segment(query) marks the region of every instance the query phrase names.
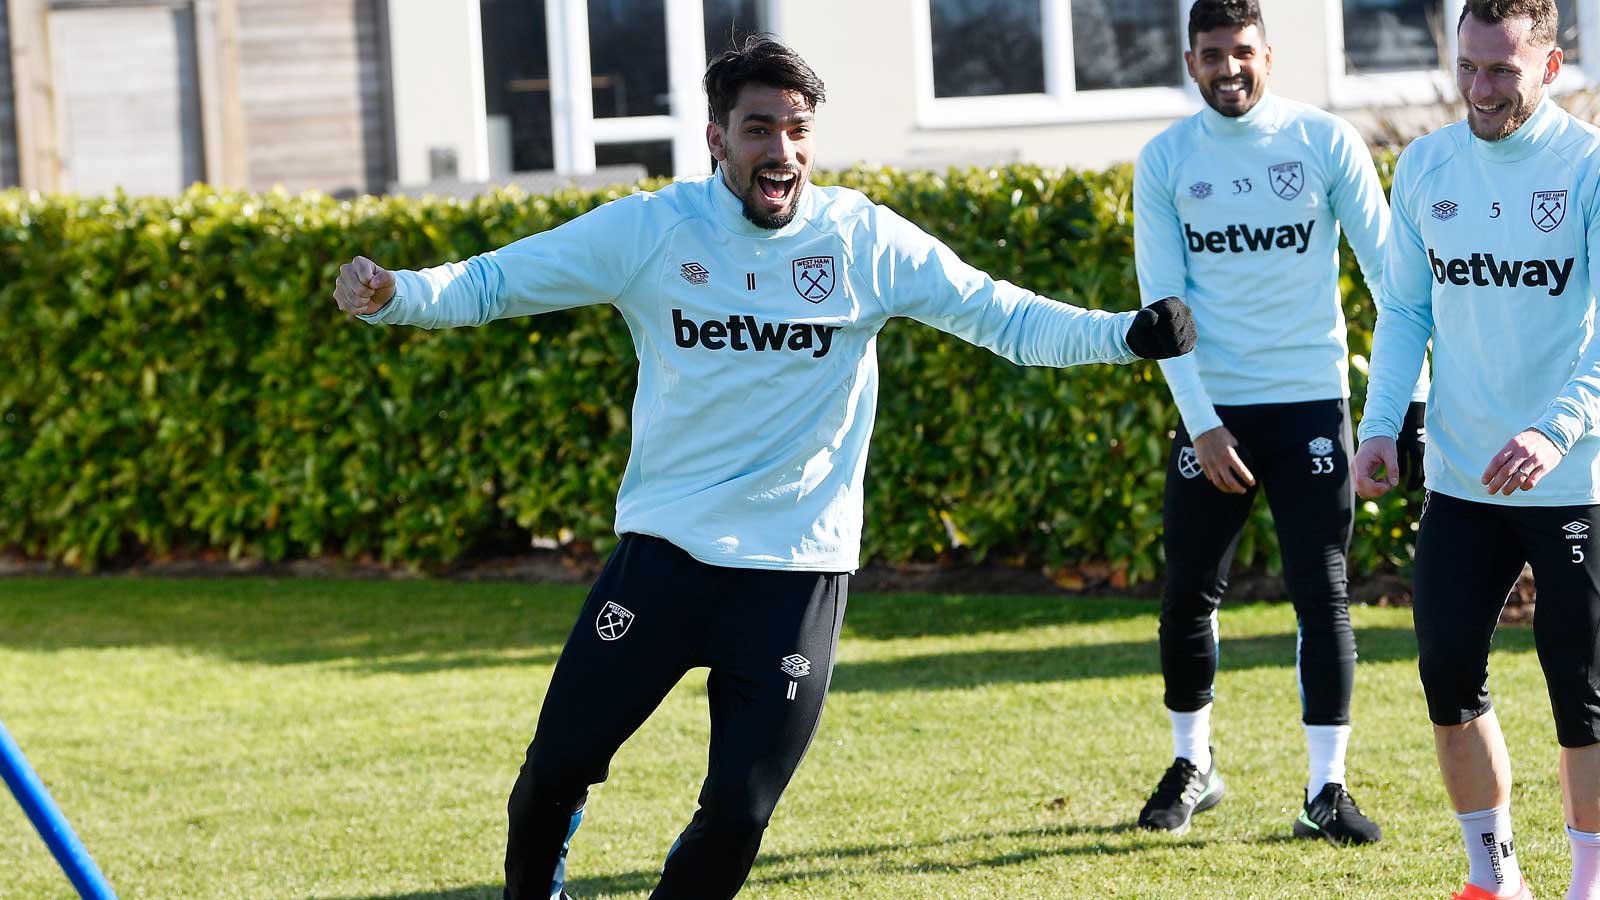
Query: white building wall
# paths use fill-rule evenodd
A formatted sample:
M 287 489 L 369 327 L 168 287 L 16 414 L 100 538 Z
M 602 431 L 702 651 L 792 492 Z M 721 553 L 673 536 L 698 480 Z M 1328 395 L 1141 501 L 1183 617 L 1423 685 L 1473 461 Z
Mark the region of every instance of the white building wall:
M 1017 161 L 1096 168 L 1134 159 L 1143 144 L 1179 117 L 1198 111 L 1201 103 L 1193 85 L 1110 96 L 1092 91 L 1059 103 L 1042 117 L 1002 98 L 975 98 L 956 104 L 930 104 L 927 0 L 769 0 L 768 15 L 776 34 L 810 61 L 828 87 L 828 101 L 819 112 L 820 163 L 828 168 L 863 163 L 936 168 Z M 458 146 L 462 179 L 479 180 L 489 176 L 477 0 L 390 0 L 399 172 L 402 184 L 428 181 L 427 150 L 433 146 Z M 1275 58 L 1271 88 L 1281 95 L 1337 112 L 1363 127 L 1372 124 L 1371 107 L 1435 101 L 1452 90 L 1443 72 L 1351 77 L 1344 73 L 1341 0 L 1260 0 Z M 665 118 L 606 122 L 607 132 L 580 135 L 584 141 L 683 138 L 685 124 Z M 1600 71 L 1600 0 L 1579 0 L 1589 70 L 1565 74 L 1557 88 L 1593 84 Z M 1450 37 L 1463 0 L 1444 0 L 1445 19 Z M 1175 20 L 1186 30 L 1188 0 L 1172 0 Z M 668 8 L 690 9 L 694 0 L 672 0 Z M 1060 16 L 1071 0 L 1051 0 Z M 681 147 L 678 155 L 699 162 L 700 156 Z
M 905 165 L 983 164 L 1016 161 L 1094 168 L 1134 159 L 1142 145 L 1178 117 L 1166 108 L 1154 113 L 1134 102 L 1115 115 L 1087 115 L 1079 121 L 964 128 L 919 121 L 919 54 L 927 51 L 917 45 L 926 35 L 915 27 L 918 0 L 877 0 L 869 5 L 855 0 L 794 0 L 780 4 L 779 34 L 812 64 L 829 88 L 829 98 L 818 118 L 823 165 L 840 165 L 859 162 Z M 1282 95 L 1326 106 L 1329 88 L 1327 7 L 1339 0 L 1261 0 L 1275 54 L 1272 88 Z M 1198 111 L 1201 100 L 1194 94 L 1180 112 Z
M 388 0 L 396 149 L 397 177 L 400 184 L 424 184 L 432 179 L 432 152 L 454 153 L 459 179 L 467 181 L 485 181 L 491 176 L 478 0 Z

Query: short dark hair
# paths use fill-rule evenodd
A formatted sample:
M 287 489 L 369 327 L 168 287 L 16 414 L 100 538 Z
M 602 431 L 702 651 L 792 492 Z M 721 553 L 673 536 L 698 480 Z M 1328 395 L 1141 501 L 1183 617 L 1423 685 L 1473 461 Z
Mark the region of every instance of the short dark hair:
M 813 70 L 796 52 L 765 34 L 754 34 L 746 38 L 741 45 L 725 50 L 708 66 L 703 82 L 709 105 L 711 120 L 725 127 L 741 90 L 745 85 L 753 84 L 794 91 L 800 94 L 813 110 L 825 100 L 824 84 Z
M 1258 0 L 1197 0 L 1191 8 L 1188 27 L 1189 44 L 1192 50 L 1199 33 L 1222 27 L 1244 28 L 1256 24 L 1264 37 L 1266 30 Z
M 1557 43 L 1559 15 L 1555 0 L 1466 0 L 1458 25 L 1458 30 L 1469 15 L 1485 23 L 1496 24 L 1511 19 L 1526 17 L 1531 19 L 1530 37 L 1542 45 L 1553 46 Z

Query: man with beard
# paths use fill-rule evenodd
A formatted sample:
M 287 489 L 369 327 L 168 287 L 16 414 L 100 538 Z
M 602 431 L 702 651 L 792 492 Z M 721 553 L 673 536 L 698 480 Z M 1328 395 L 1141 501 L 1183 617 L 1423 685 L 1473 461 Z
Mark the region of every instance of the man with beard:
M 1531 896 L 1516 857 L 1509 809 L 1511 778 L 1507 750 L 1487 689 L 1488 652 L 1502 606 L 1525 564 L 1531 563 L 1539 590 L 1535 637 L 1560 744 L 1559 772 L 1572 859 L 1569 900 L 1600 899 L 1600 680 L 1597 662 L 1600 602 L 1600 477 L 1600 341 L 1595 341 L 1595 273 L 1600 265 L 1600 130 L 1560 110 L 1546 95 L 1563 64 L 1553 0 L 1467 0 L 1458 28 L 1457 82 L 1467 106 L 1467 119 L 1412 143 L 1400 157 L 1393 182 L 1394 230 L 1387 254 L 1360 449 L 1352 466 L 1360 495 L 1376 498 L 1395 485 L 1394 436 L 1404 414 L 1406 391 L 1431 337 L 1436 378 L 1427 417 L 1426 483 L 1429 490 L 1416 545 L 1413 606 L 1420 672 L 1441 772 L 1466 845 L 1470 870 L 1459 900 Z
M 1218 657 L 1216 618 L 1232 561 L 1260 480 L 1274 517 L 1288 591 L 1298 618 L 1297 665 L 1308 758 L 1306 793 L 1292 833 L 1342 844 L 1375 842 L 1382 834 L 1346 790 L 1345 764 L 1356 653 L 1348 612 L 1346 557 L 1354 518 L 1349 472 L 1348 351 L 1339 283 L 1339 226 L 1355 250 L 1369 284 L 1377 284 L 1389 214 L 1370 153 L 1348 122 L 1267 91 L 1273 56 L 1256 0 L 1200 0 L 1191 7 L 1185 62 L 1207 106 L 1150 141 L 1137 160 L 1134 192 L 1137 273 L 1145 303 L 1180 295 L 1192 306 L 1201 342 L 1193 355 L 1161 364 L 1181 417 L 1169 458 L 1164 505 L 1164 545 L 1168 568 L 1158 640 L 1175 757 L 1136 820 L 1142 828 L 1184 833 L 1194 813 L 1216 806 L 1225 791 L 1210 746 L 1210 722 Z M 1418 423 L 1426 388 L 1418 389 L 1409 422 Z
M 715 59 L 704 77 L 712 118 L 706 137 L 719 174 L 614 201 L 555 229 L 461 263 L 392 274 L 361 256 L 341 268 L 335 295 L 340 307 L 375 323 L 449 327 L 588 304 L 613 303 L 631 328 L 640 361 L 631 453 L 617 501 L 618 546 L 606 564 L 556 665 L 535 733 L 509 803 L 507 898 L 562 898 L 567 852 L 591 785 L 604 781 L 611 757 L 690 667 L 710 667 L 711 756 L 698 811 L 666 856 L 655 900 L 726 900 L 742 887 L 774 808 L 818 726 L 846 601 L 848 574 L 858 567 L 864 471 L 877 400 L 876 334 L 891 316 L 910 317 L 957 335 L 1021 364 L 1059 366 L 1173 356 L 1194 346 L 1187 306 L 1175 299 L 1123 314 L 1084 310 L 1041 297 L 971 268 L 931 236 L 855 191 L 809 186 L 823 84 L 798 54 L 759 36 Z

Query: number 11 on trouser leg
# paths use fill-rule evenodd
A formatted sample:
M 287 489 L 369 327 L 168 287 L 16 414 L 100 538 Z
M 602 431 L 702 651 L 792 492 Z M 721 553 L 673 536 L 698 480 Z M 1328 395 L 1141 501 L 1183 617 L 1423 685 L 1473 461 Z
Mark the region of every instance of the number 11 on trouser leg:
M 79 895 L 86 900 L 116 900 L 116 896 L 42 783 L 5 727 L 0 722 L 0 774 L 53 854 Z

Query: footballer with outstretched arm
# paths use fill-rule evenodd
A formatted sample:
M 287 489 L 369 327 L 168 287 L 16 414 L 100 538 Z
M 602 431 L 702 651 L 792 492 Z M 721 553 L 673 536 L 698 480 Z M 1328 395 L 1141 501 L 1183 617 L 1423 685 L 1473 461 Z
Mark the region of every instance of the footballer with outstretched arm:
M 335 295 L 340 307 L 376 324 L 454 327 L 590 304 L 614 304 L 632 333 L 639 361 L 630 455 L 617 500 L 618 544 L 595 584 L 557 663 L 526 758 L 510 797 L 506 897 L 517 900 L 563 897 L 567 855 L 591 785 L 604 781 L 612 756 L 691 667 L 710 667 L 711 746 L 699 809 L 667 853 L 655 900 L 726 900 L 741 890 L 773 810 L 818 727 L 844 611 L 849 575 L 859 564 L 864 471 L 877 400 L 876 335 L 890 317 L 909 317 L 959 336 L 1020 364 L 1060 366 L 1174 356 L 1194 346 L 1188 308 L 1178 299 L 1115 315 L 1052 301 L 968 267 L 938 240 L 854 190 L 809 186 L 823 84 L 799 55 L 770 39 L 754 38 L 715 59 L 704 77 L 712 114 L 706 136 L 718 173 L 617 200 L 552 230 L 468 260 L 419 271 L 388 271 L 362 256 L 341 268 Z

